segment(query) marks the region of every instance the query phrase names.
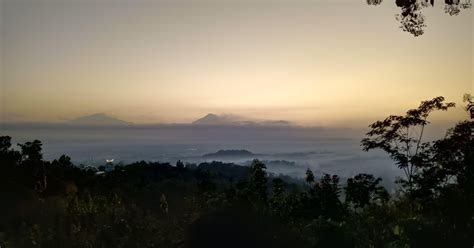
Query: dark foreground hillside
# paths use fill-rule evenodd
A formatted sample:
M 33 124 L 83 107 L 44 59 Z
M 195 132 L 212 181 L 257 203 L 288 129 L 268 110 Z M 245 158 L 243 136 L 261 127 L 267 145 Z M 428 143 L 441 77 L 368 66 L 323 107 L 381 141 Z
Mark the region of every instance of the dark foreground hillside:
M 409 111 L 406 116 L 390 116 L 386 120 L 374 123 L 362 145 L 365 150 L 380 148 L 389 154 L 406 176 L 398 182 L 398 191 L 390 195 L 381 185 L 380 179 L 368 174 L 360 174 L 342 183 L 337 175 L 315 175 L 308 169 L 305 182 L 299 183 L 285 178 L 269 177 L 264 163 L 255 159 L 249 167 L 217 162 L 194 165 L 178 161 L 176 165 L 142 162 L 118 166 L 106 165 L 100 168 L 80 167 L 72 164 L 69 157 L 63 156 L 53 161 L 43 161 L 42 144 L 37 140 L 19 145 L 19 150 L 13 149 L 10 136 L 0 136 L 0 247 L 397 247 L 473 247 L 474 241 L 474 142 L 471 132 L 474 127 L 473 122 L 463 121 L 447 132 L 446 138 L 425 144 L 403 133 L 406 128 L 423 126 L 424 110 L 443 110 L 443 98 L 422 103 L 418 109 Z M 393 145 L 402 142 L 405 146 Z

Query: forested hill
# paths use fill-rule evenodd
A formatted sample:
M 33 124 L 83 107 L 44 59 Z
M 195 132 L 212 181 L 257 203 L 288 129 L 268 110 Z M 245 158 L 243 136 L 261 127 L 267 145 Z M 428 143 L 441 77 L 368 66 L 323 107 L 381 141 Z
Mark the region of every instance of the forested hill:
M 159 163 L 139 162 L 126 165 L 107 164 L 100 168 L 75 166 L 66 154 L 53 161 L 44 161 L 42 154 L 42 142 L 37 140 L 20 144 L 17 150 L 11 145 L 11 137 L 0 136 L 0 221 L 0 246 L 6 247 L 361 247 L 472 247 L 474 242 L 474 144 L 473 136 L 474 122 L 463 121 L 448 131 L 446 137 L 434 142 L 424 143 L 402 132 L 408 129 L 426 125 L 424 113 L 449 107 L 441 97 L 422 103 L 418 109 L 408 111 L 406 116 L 389 116 L 386 120 L 374 123 L 362 144 L 363 150 L 383 149 L 407 175 L 398 181 L 398 192 L 390 195 L 381 185 L 381 179 L 367 174 L 359 174 L 342 182 L 337 175 L 316 175 L 307 169 L 305 182 L 293 183 L 278 177 L 269 177 L 264 162 L 255 160 L 247 167 L 217 162 L 194 165 L 179 161 L 174 165 Z M 406 146 L 396 146 L 401 139 Z M 406 152 L 407 148 L 417 152 Z
M 256 154 L 253 153 L 247 150 L 220 150 L 214 153 L 204 154 L 203 157 L 245 157 L 255 156 Z

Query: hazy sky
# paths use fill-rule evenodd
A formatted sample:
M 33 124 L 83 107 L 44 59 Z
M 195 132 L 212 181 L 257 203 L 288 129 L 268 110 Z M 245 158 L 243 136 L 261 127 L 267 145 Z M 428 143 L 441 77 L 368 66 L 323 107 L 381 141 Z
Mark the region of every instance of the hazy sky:
M 472 10 L 463 11 L 457 18 L 445 14 L 441 2 L 434 8 L 424 9 L 427 27 L 424 35 L 416 38 L 400 30 L 394 15 L 400 11 L 391 0 L 387 0 L 379 7 L 367 6 L 365 0 L 247 1 L 222 0 L 218 1 L 122 1 L 116 0 L 88 1 L 2 0 L 0 15 L 1 59 L 0 117 L 4 120 L 31 121 L 59 121 L 93 113 L 104 112 L 122 119 L 139 123 L 162 122 L 188 122 L 210 112 L 236 114 L 258 119 L 284 119 L 303 124 L 320 125 L 334 125 L 367 124 L 373 120 L 417 106 L 421 100 L 441 95 L 462 105 L 462 94 L 473 91 L 473 19 Z M 444 117 L 451 120 L 465 117 L 459 109 Z

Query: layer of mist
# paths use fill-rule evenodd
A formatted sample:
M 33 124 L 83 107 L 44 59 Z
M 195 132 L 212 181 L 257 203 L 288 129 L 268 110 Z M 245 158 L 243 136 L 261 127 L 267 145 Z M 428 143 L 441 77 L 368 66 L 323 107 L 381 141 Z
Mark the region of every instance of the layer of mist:
M 76 164 L 98 166 L 104 164 L 106 159 L 114 159 L 115 163 L 128 163 L 143 160 L 176 163 L 177 159 L 187 163 L 196 163 L 216 161 L 230 162 L 240 165 L 248 165 L 254 158 L 265 161 L 269 173 L 287 175 L 298 178 L 304 177 L 306 169 L 310 168 L 318 174 L 327 173 L 348 177 L 361 173 L 368 173 L 382 177 L 388 185 L 401 174 L 392 161 L 382 152 L 363 152 L 359 144 L 366 130 L 319 128 L 308 128 L 284 126 L 234 126 L 166 125 L 99 126 L 90 126 L 51 124 L 2 124 L 2 135 L 12 136 L 16 144 L 36 139 L 43 141 L 44 159 L 53 160 L 63 154 L 69 155 Z M 225 150 L 246 151 L 235 154 L 226 154 Z

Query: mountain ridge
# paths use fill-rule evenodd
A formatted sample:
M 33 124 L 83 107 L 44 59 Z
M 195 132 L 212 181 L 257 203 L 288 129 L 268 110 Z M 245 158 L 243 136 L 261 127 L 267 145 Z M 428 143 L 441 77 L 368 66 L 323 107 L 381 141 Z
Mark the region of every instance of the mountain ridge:
M 291 122 L 284 120 L 251 120 L 240 116 L 229 114 L 222 114 L 220 115 L 212 113 L 209 113 L 204 116 L 192 122 L 191 124 L 196 125 L 252 125 L 283 126 L 291 126 L 292 124 Z

